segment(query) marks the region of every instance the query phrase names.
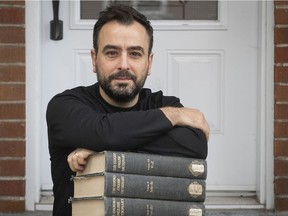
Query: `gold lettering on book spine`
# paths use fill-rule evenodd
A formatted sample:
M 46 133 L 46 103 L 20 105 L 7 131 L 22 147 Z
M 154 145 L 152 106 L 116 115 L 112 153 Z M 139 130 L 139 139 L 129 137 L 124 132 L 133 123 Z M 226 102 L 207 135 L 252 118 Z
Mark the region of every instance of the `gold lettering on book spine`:
M 147 160 L 147 171 L 150 171 L 154 169 L 154 166 L 155 162 L 149 158 Z
M 125 177 L 123 176 L 119 176 L 113 175 L 112 184 L 112 192 L 113 194 L 117 193 L 124 194 L 125 192 Z
M 126 168 L 126 161 L 125 154 L 122 153 L 121 155 L 117 155 L 117 153 L 113 153 L 112 155 L 113 159 L 113 172 L 125 172 Z
M 116 215 L 119 216 L 121 215 L 121 203 L 118 201 L 117 200 L 116 207 Z
M 189 170 L 192 174 L 194 176 L 198 176 L 204 173 L 205 172 L 205 168 L 203 164 L 202 164 L 198 161 L 192 161 L 190 165 L 189 166 Z
M 125 172 L 126 166 L 126 161 L 125 154 L 122 154 L 121 156 L 122 158 L 121 163 L 122 161 L 121 166 L 121 171 L 124 172 Z
M 121 155 L 117 156 L 117 170 L 121 170 L 121 166 L 122 162 L 121 161 L 121 156 L 119 156 Z
M 121 178 L 117 178 L 116 183 L 117 181 L 117 189 L 116 187 L 117 192 L 120 192 L 121 190 Z
M 116 184 L 117 186 L 116 179 L 116 175 L 113 175 L 112 180 L 112 194 L 116 193 Z
M 120 200 L 121 204 L 121 216 L 124 216 L 125 214 L 125 206 L 124 199 L 122 199 Z
M 112 216 L 116 216 L 116 201 L 114 197 L 112 200 Z
M 201 195 L 202 195 L 203 191 L 203 189 L 202 185 L 197 182 L 193 182 L 189 185 L 188 190 L 189 194 L 193 197 L 195 198 Z
M 125 180 L 124 176 L 121 176 L 121 194 L 124 194 L 125 190 Z
M 116 171 L 117 169 L 117 157 L 116 153 L 113 153 L 113 171 Z
M 147 204 L 146 209 L 147 209 L 146 214 L 146 216 L 153 216 L 153 214 L 154 206 L 151 204 Z
M 189 216 L 202 216 L 202 209 L 194 208 L 190 208 L 189 211 Z
M 154 191 L 154 182 L 152 181 L 147 181 L 147 186 L 146 191 L 149 193 L 153 193 Z

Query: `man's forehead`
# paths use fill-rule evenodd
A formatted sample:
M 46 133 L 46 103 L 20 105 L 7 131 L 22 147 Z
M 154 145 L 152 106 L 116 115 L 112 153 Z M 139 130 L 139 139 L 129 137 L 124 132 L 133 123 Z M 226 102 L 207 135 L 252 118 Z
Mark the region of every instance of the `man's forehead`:
M 102 28 L 99 35 L 98 42 L 100 46 L 105 47 L 109 45 L 111 49 L 112 48 L 111 46 L 119 47 L 125 43 L 127 47 L 129 47 L 135 49 L 139 49 L 140 46 L 143 49 L 149 47 L 147 47 L 149 43 L 149 38 L 145 28 L 140 24 L 137 22 L 133 22 L 132 24 L 126 25 L 115 21 L 111 21 L 107 23 L 106 23 Z
M 133 21 L 129 23 L 123 23 L 116 20 L 112 20 L 104 24 L 100 30 L 100 32 L 105 29 L 105 30 L 110 29 L 108 30 L 112 30 L 116 27 L 117 27 L 128 28 L 126 29 L 133 27 L 139 27 L 137 28 L 144 30 L 142 31 L 146 31 L 145 27 L 140 23 L 136 21 Z

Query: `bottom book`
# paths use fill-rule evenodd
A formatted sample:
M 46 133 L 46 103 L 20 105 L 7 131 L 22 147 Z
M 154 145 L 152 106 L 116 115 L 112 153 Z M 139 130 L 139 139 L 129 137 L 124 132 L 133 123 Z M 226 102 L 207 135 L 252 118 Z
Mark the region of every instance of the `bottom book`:
M 173 201 L 163 200 L 141 199 L 128 198 L 110 197 L 91 197 L 87 198 L 72 198 L 72 216 L 176 216 L 205 216 L 205 205 L 200 202 L 193 202 Z

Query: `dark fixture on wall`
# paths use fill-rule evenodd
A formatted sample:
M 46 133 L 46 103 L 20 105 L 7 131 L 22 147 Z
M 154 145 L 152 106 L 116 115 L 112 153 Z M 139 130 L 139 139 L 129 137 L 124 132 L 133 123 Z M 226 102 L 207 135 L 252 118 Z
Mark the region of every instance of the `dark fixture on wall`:
M 62 40 L 63 38 L 63 21 L 61 20 L 59 20 L 59 7 L 60 1 L 58 0 L 52 0 L 53 10 L 53 20 L 50 21 L 50 39 L 53 40 Z

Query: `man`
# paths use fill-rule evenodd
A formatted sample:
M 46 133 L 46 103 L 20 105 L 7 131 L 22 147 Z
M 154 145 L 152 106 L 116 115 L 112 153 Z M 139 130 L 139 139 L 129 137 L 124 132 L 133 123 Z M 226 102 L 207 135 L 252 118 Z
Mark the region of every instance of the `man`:
M 143 88 L 146 78 L 150 75 L 153 58 L 152 48 L 153 44 L 153 29 L 145 16 L 128 6 L 114 5 L 101 12 L 98 20 L 94 27 L 93 40 L 94 48 L 91 52 L 93 70 L 97 75 L 98 83 L 87 87 L 79 87 L 69 90 L 57 95 L 49 102 L 47 110 L 47 118 L 49 145 L 51 160 L 52 177 L 54 185 L 53 189 L 55 199 L 53 209 L 53 216 L 71 216 L 71 206 L 68 202 L 69 197 L 73 197 L 73 183 L 70 179 L 75 172 L 84 169 L 87 157 L 94 151 L 98 152 L 105 150 L 134 151 L 149 152 L 168 155 L 174 155 L 201 158 L 207 158 L 207 143 L 209 135 L 209 127 L 202 113 L 196 109 L 183 107 L 178 98 L 163 96 L 161 91 L 153 93 L 148 89 Z

